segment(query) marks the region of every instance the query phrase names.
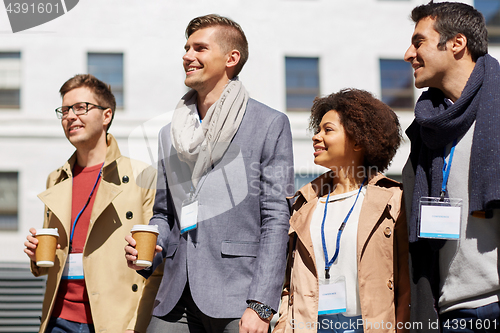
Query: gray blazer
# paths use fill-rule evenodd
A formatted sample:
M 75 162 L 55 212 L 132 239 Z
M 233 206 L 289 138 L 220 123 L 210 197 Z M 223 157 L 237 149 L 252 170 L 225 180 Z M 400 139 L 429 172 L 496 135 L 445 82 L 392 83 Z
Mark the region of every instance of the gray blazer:
M 153 315 L 160 317 L 169 313 L 179 300 L 188 281 L 193 300 L 203 313 L 214 318 L 240 318 L 247 306 L 246 300 L 257 300 L 277 310 L 285 271 L 289 223 L 289 210 L 285 196 L 293 194 L 293 160 L 291 130 L 287 116 L 250 98 L 240 126 L 223 158 L 214 164 L 212 169 L 201 178 L 197 190 L 199 212 L 197 228 L 181 235 L 179 225 L 182 202 L 188 198 L 191 187 L 189 166 L 178 159 L 177 153 L 171 142 L 170 124 L 161 129 L 159 139 L 158 184 L 153 217 L 149 223 L 159 225 L 158 243 L 164 250 L 155 257 L 153 268 L 139 272 L 146 277 L 165 259 L 164 275 L 156 297 Z

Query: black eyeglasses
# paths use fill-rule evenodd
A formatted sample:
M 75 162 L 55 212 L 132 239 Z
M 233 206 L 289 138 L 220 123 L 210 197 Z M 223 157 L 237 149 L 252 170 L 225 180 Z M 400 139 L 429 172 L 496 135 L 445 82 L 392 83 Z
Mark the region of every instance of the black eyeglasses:
M 85 115 L 87 114 L 89 110 L 95 108 L 103 110 L 107 109 L 107 108 L 88 102 L 79 102 L 69 106 L 62 106 L 55 109 L 56 114 L 58 118 L 58 119 L 62 119 L 66 118 L 68 114 L 70 109 L 72 109 L 74 114 L 78 116 Z

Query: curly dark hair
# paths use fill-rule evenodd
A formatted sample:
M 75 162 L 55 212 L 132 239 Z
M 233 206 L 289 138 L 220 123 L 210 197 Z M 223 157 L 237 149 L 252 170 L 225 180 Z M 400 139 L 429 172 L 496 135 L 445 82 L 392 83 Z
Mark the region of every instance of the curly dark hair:
M 341 122 L 348 137 L 359 145 L 364 149 L 364 166 L 368 169 L 376 169 L 381 172 L 388 167 L 401 143 L 401 130 L 398 117 L 390 107 L 376 98 L 370 93 L 364 90 L 352 89 L 345 89 L 325 97 L 315 99 L 311 111 L 309 128 L 317 134 L 323 116 L 329 111 L 334 110 L 338 112 Z

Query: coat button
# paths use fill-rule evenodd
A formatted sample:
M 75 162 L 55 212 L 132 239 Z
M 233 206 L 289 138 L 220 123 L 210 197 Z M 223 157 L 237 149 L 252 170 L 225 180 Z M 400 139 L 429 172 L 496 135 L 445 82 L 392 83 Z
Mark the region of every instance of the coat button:
M 128 183 L 129 181 L 129 177 L 125 175 L 125 176 L 122 177 L 122 182 L 124 183 Z
M 132 219 L 133 217 L 133 213 L 131 211 L 127 211 L 129 212 L 126 212 L 126 218 L 128 219 Z
M 292 293 L 289 298 L 289 304 L 290 306 L 293 305 L 293 300 L 294 296 Z
M 390 227 L 386 227 L 384 231 L 384 235 L 387 237 L 390 237 L 392 233 L 392 231 Z
M 137 284 L 133 284 L 132 286 L 132 290 L 133 292 L 137 292 L 138 288 Z
M 393 290 L 393 284 L 392 280 L 388 280 L 387 285 L 390 290 Z

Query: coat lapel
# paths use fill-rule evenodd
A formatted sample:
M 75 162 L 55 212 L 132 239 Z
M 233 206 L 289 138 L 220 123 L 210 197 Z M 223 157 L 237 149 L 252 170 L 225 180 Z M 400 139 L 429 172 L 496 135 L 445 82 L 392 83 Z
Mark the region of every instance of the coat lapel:
M 368 241 L 377 225 L 377 223 L 385 210 L 393 194 L 392 191 L 375 185 L 369 184 L 366 193 L 361 210 L 358 226 L 358 251 L 357 249 L 358 256 L 362 256 L 362 251 L 367 241 Z
M 327 172 L 303 187 L 295 194 L 302 198 L 305 202 L 291 218 L 290 222 L 291 228 L 296 232 L 298 237 L 304 245 L 309 253 L 315 267 L 316 262 L 312 240 L 310 233 L 310 225 L 319 197 L 327 193 L 331 190 L 330 186 L 332 174 L 331 172 Z
M 91 229 L 95 222 L 103 212 L 122 191 L 117 185 L 101 180 L 101 181 L 97 190 L 96 196 L 93 207 L 91 215 L 91 222 L 89 228 L 89 235 Z
M 98 187 L 91 214 L 88 235 L 89 235 L 96 221 L 103 212 L 122 191 L 119 187 L 120 181 L 120 176 L 118 173 L 117 164 L 117 160 L 121 155 L 116 140 L 112 135 L 108 134 L 107 136 L 108 148 L 106 153 L 106 157 L 102 171 L 102 177 Z
M 72 180 L 73 179 L 69 178 L 57 184 L 43 192 L 37 196 L 59 220 L 65 229 L 68 235 L 71 227 L 71 218 L 72 196 Z
M 301 241 L 306 247 L 311 254 L 314 254 L 312 242 L 310 232 L 310 222 L 316 206 L 317 198 L 314 199 L 304 204 L 304 205 L 297 213 L 293 215 L 290 221 L 290 224 L 292 228 L 297 234 L 298 237 Z M 301 216 L 305 214 L 307 216 Z

